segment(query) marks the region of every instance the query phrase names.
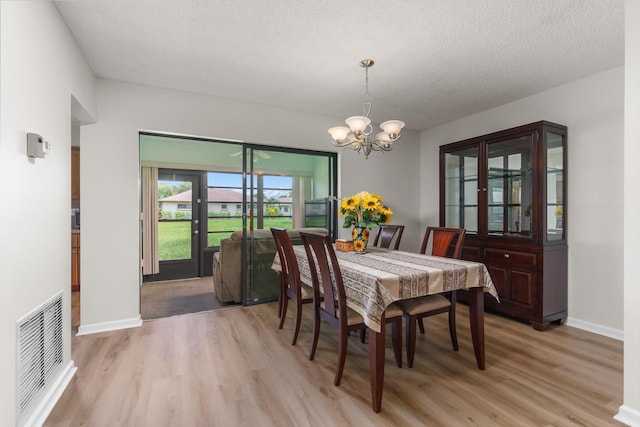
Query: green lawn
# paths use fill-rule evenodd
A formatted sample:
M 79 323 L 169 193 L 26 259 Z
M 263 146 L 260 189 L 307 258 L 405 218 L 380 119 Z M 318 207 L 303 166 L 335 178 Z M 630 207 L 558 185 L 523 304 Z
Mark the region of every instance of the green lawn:
M 158 225 L 159 243 L 159 260 L 183 259 L 187 259 L 191 257 L 190 250 L 191 226 L 191 221 L 160 221 Z M 219 246 L 221 240 L 230 236 L 233 231 L 242 229 L 242 218 L 208 218 L 208 246 Z M 264 229 L 268 229 L 272 227 L 291 228 L 292 224 L 292 218 L 264 218 Z

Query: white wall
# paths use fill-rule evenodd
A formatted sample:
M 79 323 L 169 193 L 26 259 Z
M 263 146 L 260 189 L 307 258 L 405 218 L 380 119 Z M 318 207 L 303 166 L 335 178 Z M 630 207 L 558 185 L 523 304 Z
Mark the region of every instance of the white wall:
M 637 219 L 640 208 L 640 200 L 638 188 L 640 188 L 640 169 L 637 165 L 640 157 L 640 79 L 640 18 L 640 2 L 629 0 L 625 6 L 625 111 L 624 160 L 624 284 L 624 402 L 615 418 L 628 425 L 640 426 L 640 274 L 639 266 L 640 252 L 640 224 Z
M 620 67 L 496 108 L 437 127 L 421 134 L 421 216 L 423 228 L 427 223 L 438 223 L 438 161 L 439 145 L 541 120 L 546 120 L 566 125 L 568 129 L 567 223 L 569 264 L 568 275 L 568 323 L 622 339 L 623 319 L 623 211 L 624 69 Z
M 329 141 L 328 128 L 342 120 L 261 105 L 99 79 L 97 87 L 99 122 L 81 128 L 81 198 L 82 202 L 81 333 L 132 326 L 139 323 L 139 227 L 138 130 L 147 130 L 244 141 L 262 144 L 327 151 L 336 151 Z M 339 153 L 342 194 L 347 195 L 363 190 L 378 192 L 397 213 L 393 221 L 409 226 L 403 240 L 408 250 L 418 247 L 418 184 L 414 177 L 419 165 L 418 133 L 407 131 L 391 153 L 373 153 L 367 161 L 351 151 Z M 120 215 L 114 216 L 102 207 L 121 205 Z
M 4 303 L 0 315 L 0 340 L 4 348 L 0 371 L 3 379 L 0 388 L 0 419 L 3 425 L 15 425 L 16 385 L 16 321 L 62 290 L 64 309 L 64 372 L 56 378 L 60 380 L 74 367 L 70 357 L 70 254 L 70 208 L 71 204 L 70 181 L 71 109 L 85 118 L 89 116 L 82 108 L 95 113 L 94 82 L 93 75 L 53 4 L 49 2 L 4 2 L 0 2 L 1 36 L 0 174 L 2 185 L 2 207 L 0 211 L 0 277 Z M 26 136 L 28 132 L 38 133 L 52 144 L 51 152 L 43 159 L 29 159 L 26 154 Z

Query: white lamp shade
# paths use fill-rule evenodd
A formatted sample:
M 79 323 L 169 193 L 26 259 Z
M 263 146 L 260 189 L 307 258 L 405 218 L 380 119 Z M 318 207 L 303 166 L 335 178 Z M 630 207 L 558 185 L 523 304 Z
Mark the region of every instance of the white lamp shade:
M 380 142 L 386 144 L 390 144 L 393 142 L 389 136 L 385 133 L 383 132 L 377 133 L 375 139 Z
M 390 120 L 382 123 L 380 126 L 383 131 L 392 138 L 396 138 L 400 133 L 401 129 L 405 126 L 405 123 L 399 120 Z
M 339 126 L 337 127 L 333 127 L 329 129 L 328 128 L 328 133 L 331 135 L 334 140 L 338 142 L 342 142 L 347 136 L 351 130 L 347 127 L 343 126 Z
M 352 116 L 345 120 L 346 123 L 354 133 L 357 132 L 363 132 L 371 122 L 370 118 L 363 116 Z

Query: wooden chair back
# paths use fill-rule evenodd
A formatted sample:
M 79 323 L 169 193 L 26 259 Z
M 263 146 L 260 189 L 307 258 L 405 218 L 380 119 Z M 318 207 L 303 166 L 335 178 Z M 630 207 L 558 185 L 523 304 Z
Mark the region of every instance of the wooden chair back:
M 314 300 L 320 301 L 320 289 L 322 289 L 325 303 L 324 312 L 337 319 L 346 321 L 347 317 L 346 302 L 346 297 L 341 270 L 329 235 L 324 234 L 300 232 L 308 259 L 314 291 Z
M 298 263 L 293 249 L 293 245 L 286 229 L 278 228 L 270 228 L 271 231 L 274 238 L 276 247 L 279 255 L 281 267 L 281 279 L 285 289 L 293 292 L 298 296 L 300 296 L 300 272 Z
M 428 227 L 425 233 L 420 252 L 422 254 L 460 259 L 461 255 L 462 247 L 466 231 L 464 228 L 436 227 Z
M 373 243 L 374 246 L 384 248 L 390 248 L 392 242 L 395 237 L 395 243 L 393 249 L 396 250 L 398 249 L 404 229 L 404 225 L 399 225 L 381 224 L 379 228 L 378 232 Z

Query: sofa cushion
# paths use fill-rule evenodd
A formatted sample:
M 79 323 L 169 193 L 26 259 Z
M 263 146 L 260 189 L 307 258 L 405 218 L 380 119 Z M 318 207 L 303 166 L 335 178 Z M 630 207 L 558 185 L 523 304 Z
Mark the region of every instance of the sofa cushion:
M 242 249 L 243 231 L 239 230 L 232 233 L 231 237 L 221 240 L 220 245 L 220 251 L 214 254 L 214 272 L 213 279 L 215 292 L 219 300 L 223 302 L 242 302 L 242 285 L 241 281 L 242 261 Z M 279 279 L 277 274 L 271 267 L 276 251 L 275 243 L 270 229 L 253 230 L 253 251 L 249 255 L 253 255 L 253 296 L 259 299 L 268 299 L 278 297 Z M 302 244 L 299 232 L 304 231 L 320 233 L 328 233 L 325 228 L 304 228 L 287 230 L 294 245 Z

